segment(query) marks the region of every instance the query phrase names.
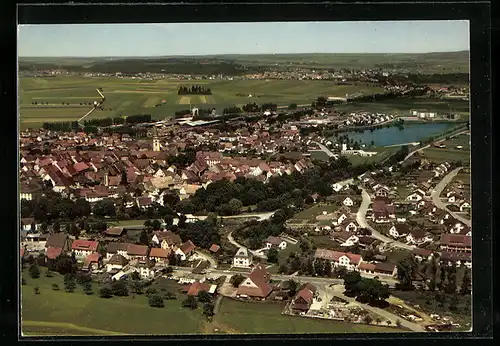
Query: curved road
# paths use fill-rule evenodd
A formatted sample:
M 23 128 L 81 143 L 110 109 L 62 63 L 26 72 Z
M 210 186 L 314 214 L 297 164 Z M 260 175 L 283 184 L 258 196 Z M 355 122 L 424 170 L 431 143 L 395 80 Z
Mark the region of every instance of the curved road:
M 264 259 L 268 259 L 266 258 L 268 257 L 258 252 L 254 251 L 251 250 L 235 241 L 235 240 L 232 235 L 232 232 L 230 232 L 227 237 L 228 241 L 232 244 L 238 248 L 244 248 L 254 256 L 257 257 Z
M 436 186 L 431 193 L 431 197 L 434 204 L 438 208 L 446 211 L 450 214 L 455 218 L 471 228 L 471 220 L 465 218 L 461 216 L 456 213 L 449 210 L 446 205 L 440 198 L 442 192 L 463 167 L 458 167 L 452 171 L 447 174 Z
M 394 240 L 381 234 L 381 233 L 377 231 L 368 224 L 366 220 L 366 213 L 369 205 L 371 201 L 370 196 L 365 189 L 361 189 L 362 191 L 362 202 L 358 210 L 356 218 L 357 223 L 362 227 L 369 229 L 372 233 L 372 237 L 373 237 L 389 245 L 411 251 L 415 246 L 408 245 Z

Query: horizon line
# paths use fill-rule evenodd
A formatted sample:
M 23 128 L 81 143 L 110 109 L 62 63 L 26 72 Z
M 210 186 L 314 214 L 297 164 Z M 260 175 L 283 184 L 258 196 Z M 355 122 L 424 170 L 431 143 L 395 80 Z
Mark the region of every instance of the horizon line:
M 116 56 L 112 55 L 94 56 L 75 56 L 71 55 L 45 56 L 22 56 L 18 55 L 18 58 L 138 58 L 161 57 L 203 57 L 226 56 L 255 56 L 292 55 L 308 55 L 306 54 L 315 55 L 321 54 L 330 55 L 355 54 L 372 54 L 376 55 L 391 54 L 410 54 L 417 55 L 422 54 L 445 53 L 471 52 L 468 48 L 463 50 L 447 51 L 412 52 L 311 52 L 289 53 L 228 53 L 206 54 L 183 54 L 161 55 L 126 55 Z

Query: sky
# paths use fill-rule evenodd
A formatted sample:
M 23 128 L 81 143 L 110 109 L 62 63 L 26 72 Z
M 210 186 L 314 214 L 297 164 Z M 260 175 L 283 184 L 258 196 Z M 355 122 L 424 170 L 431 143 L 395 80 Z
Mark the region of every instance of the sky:
M 187 55 L 318 53 L 418 53 L 469 50 L 469 21 L 375 21 L 373 22 L 273 22 L 251 23 L 189 23 L 143 24 L 25 25 L 18 26 L 18 56 L 23 57 L 39 57 L 158 56 Z

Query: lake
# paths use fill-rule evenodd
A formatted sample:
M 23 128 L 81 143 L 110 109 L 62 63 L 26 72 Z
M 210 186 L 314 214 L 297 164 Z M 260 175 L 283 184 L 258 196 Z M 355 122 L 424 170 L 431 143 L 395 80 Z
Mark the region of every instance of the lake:
M 395 126 L 376 129 L 372 132 L 370 130 L 366 130 L 362 133 L 353 131 L 341 133 L 342 134 L 346 134 L 355 141 L 361 142 L 363 144 L 369 145 L 373 139 L 374 146 L 388 146 L 412 142 L 418 142 L 427 137 L 439 134 L 457 125 L 453 123 L 423 123 L 411 124 L 405 123 L 403 130 Z

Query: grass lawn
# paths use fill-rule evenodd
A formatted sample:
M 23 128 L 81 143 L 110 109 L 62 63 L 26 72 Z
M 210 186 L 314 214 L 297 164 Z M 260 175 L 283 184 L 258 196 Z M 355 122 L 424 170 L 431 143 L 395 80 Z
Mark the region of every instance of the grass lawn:
M 286 259 L 288 258 L 291 253 L 298 253 L 299 251 L 299 243 L 295 244 L 293 244 L 287 243 L 287 247 L 283 250 L 279 250 L 278 254 L 279 264 L 281 264 L 286 263 Z
M 444 149 L 436 148 L 429 148 L 422 150 L 426 158 L 431 161 L 437 162 L 452 161 L 456 161 L 461 160 L 463 163 L 470 162 L 470 151 L 464 150 L 459 150 L 448 148 Z
M 398 249 L 392 249 L 392 250 L 384 252 L 383 255 L 387 256 L 387 261 L 393 263 L 397 263 L 401 260 L 408 256 L 410 253 L 409 251 Z
M 332 204 L 330 204 L 318 203 L 309 208 L 302 211 L 294 215 L 291 219 L 298 220 L 309 220 L 313 222 L 316 222 L 316 217 L 320 215 L 322 215 L 323 211 L 326 211 L 327 213 L 331 213 L 335 211 L 339 208 L 339 206 Z
M 284 304 L 271 302 L 244 302 L 223 298 L 219 313 L 215 318 L 216 322 L 226 326 L 232 330 L 240 333 L 253 334 L 264 334 L 277 333 L 281 334 L 300 333 L 351 333 L 390 332 L 397 332 L 398 330 L 394 328 L 351 324 L 326 320 L 280 315 L 284 308 Z
M 145 221 L 148 221 L 144 219 L 145 220 L 123 220 L 110 222 L 110 225 L 116 227 L 122 227 L 140 225 L 144 225 Z
M 41 268 L 42 276 L 38 279 L 32 279 L 26 272 L 23 276 L 28 284 L 22 286 L 22 307 L 21 312 L 23 321 L 30 321 L 22 328 L 31 334 L 40 332 L 45 335 L 61 333 L 65 335 L 114 334 L 191 334 L 200 333 L 205 320 L 200 309 L 194 311 L 181 307 L 182 295 L 176 300 L 165 301 L 165 308 L 151 308 L 148 304 L 147 297 L 143 295 L 103 299 L 98 296 L 98 286 L 94 284 L 94 295 L 85 295 L 78 284 L 74 293 L 65 293 L 62 275 L 55 274 L 52 278 L 44 277 L 46 268 Z M 53 291 L 51 286 L 54 282 L 59 285 L 61 291 Z M 40 295 L 35 295 L 33 289 L 37 285 L 40 290 Z

